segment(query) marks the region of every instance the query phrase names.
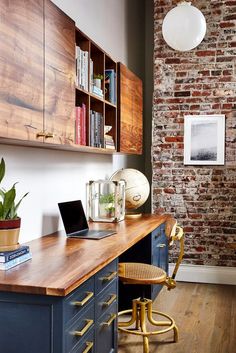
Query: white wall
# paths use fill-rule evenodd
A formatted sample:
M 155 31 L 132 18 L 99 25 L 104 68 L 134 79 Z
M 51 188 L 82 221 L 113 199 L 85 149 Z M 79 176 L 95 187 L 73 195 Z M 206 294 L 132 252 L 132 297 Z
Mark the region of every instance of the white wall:
M 29 195 L 23 201 L 18 214 L 22 219 L 20 242 L 25 242 L 62 228 L 57 206 L 57 202 L 78 199 L 82 199 L 85 205 L 85 194 L 86 182 L 90 180 L 102 179 L 111 175 L 113 171 L 124 166 L 132 167 L 142 170 L 144 165 L 142 157 L 110 156 L 95 154 L 58 151 L 26 147 L 0 145 L 0 158 L 4 157 L 7 166 L 5 187 L 9 187 L 18 180 L 17 193 L 19 197 L 29 190 Z M 144 21 L 143 6 L 143 0 L 53 0 L 59 7 L 76 21 L 77 26 L 95 41 L 116 60 L 125 63 L 137 74 L 142 77 L 143 71 L 142 35 L 144 26 L 140 22 Z

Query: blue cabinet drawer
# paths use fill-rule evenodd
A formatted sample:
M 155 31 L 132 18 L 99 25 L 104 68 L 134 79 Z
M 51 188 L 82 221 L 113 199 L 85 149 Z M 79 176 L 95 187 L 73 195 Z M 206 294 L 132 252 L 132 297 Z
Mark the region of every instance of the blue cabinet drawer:
M 167 273 L 168 269 L 168 239 L 165 234 L 164 230 L 162 230 L 161 233 L 153 239 L 152 244 L 152 264 L 156 266 L 160 267 L 166 271 Z
M 92 277 L 83 284 L 77 289 L 70 294 L 66 299 L 63 304 L 64 308 L 64 323 L 70 323 L 75 317 L 81 313 L 84 308 L 93 300 L 94 296 L 94 277 Z
M 95 328 L 96 346 L 96 352 L 99 353 L 108 353 L 117 352 L 117 303 L 113 303 L 109 309 L 105 313 L 98 321 Z
M 79 344 L 83 341 L 87 333 L 91 332 L 92 333 L 94 329 L 94 320 L 95 322 L 94 313 L 94 299 L 92 302 L 71 325 L 65 331 L 65 352 L 69 352 L 74 349 Z
M 105 287 L 109 285 L 114 278 L 117 278 L 118 265 L 118 261 L 116 260 L 115 260 L 109 264 L 104 268 L 98 272 L 95 276 L 95 294 L 97 294 L 101 292 Z
M 109 309 L 112 304 L 118 300 L 117 296 L 118 292 L 118 280 L 116 279 L 115 278 L 109 286 L 108 286 L 106 290 L 101 292 L 99 296 L 96 298 L 95 303 L 95 317 L 96 319 L 100 317 L 105 311 Z
M 90 332 L 85 336 L 83 341 L 73 349 L 70 353 L 95 353 L 95 334 L 93 329 L 91 332 Z

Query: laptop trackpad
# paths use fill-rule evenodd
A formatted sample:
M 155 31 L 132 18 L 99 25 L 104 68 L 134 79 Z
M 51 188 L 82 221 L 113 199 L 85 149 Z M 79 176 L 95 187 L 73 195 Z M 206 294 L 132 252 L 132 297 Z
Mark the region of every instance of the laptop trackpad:
M 116 234 L 116 232 L 112 230 L 86 230 L 86 231 L 71 233 L 73 234 L 68 235 L 68 237 L 72 237 L 88 239 L 94 239 L 96 240 L 101 239 L 105 237 L 107 237 L 111 235 Z

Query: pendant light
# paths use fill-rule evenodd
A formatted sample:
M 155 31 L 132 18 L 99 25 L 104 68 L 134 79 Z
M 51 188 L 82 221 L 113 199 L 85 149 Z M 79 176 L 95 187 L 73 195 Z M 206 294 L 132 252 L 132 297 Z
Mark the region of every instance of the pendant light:
M 190 4 L 192 2 L 180 1 L 175 8 L 171 9 L 164 18 L 162 27 L 162 31 L 164 39 L 169 46 L 174 49 L 180 51 L 188 51 L 196 47 L 200 44 L 204 37 L 206 32 L 206 21 L 204 16 L 200 10 Z

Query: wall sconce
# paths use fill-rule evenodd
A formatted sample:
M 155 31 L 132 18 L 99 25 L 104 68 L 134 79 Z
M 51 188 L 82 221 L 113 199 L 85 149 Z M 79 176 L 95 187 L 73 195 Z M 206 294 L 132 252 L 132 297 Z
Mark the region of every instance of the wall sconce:
M 162 27 L 162 31 L 164 39 L 169 46 L 174 49 L 180 51 L 188 51 L 196 47 L 200 44 L 204 37 L 206 32 L 206 21 L 204 16 L 200 10 L 190 4 L 192 3 L 180 0 L 175 8 L 171 9 L 164 18 Z

